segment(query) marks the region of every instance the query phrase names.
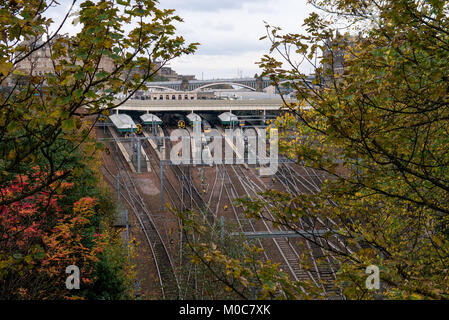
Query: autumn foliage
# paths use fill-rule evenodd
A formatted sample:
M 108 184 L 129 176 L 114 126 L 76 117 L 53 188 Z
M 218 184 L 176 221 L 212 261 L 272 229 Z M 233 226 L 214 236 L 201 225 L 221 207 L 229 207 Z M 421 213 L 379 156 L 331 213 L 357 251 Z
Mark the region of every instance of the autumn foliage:
M 90 286 L 94 281 L 95 263 L 99 261 L 99 256 L 103 251 L 106 244 L 101 233 L 97 233 L 92 226 L 91 218 L 95 213 L 97 199 L 89 197 L 83 197 L 71 205 L 60 205 L 65 196 L 73 187 L 73 183 L 61 182 L 22 200 L 14 202 L 7 206 L 0 207 L 0 297 L 4 298 L 35 299 L 68 298 L 73 294 L 65 288 L 65 270 L 68 265 L 77 265 L 81 271 L 81 286 Z M 43 173 L 36 170 L 32 176 L 17 176 L 12 184 L 0 190 L 4 197 L 11 197 L 33 186 L 34 181 L 40 177 Z
M 137 91 L 146 89 L 145 85 L 170 59 L 195 52 L 196 44 L 186 44 L 183 38 L 176 34 L 174 24 L 183 20 L 171 10 L 159 9 L 155 0 L 128 0 L 72 1 L 67 5 L 52 1 L 30 0 L 0 2 L 0 299 L 57 299 L 77 296 L 92 299 L 118 299 L 124 297 L 130 272 L 124 270 L 128 257 L 118 233 L 110 227 L 115 205 L 102 190 L 98 160 L 94 166 L 96 151 L 103 149 L 92 134 L 94 124 L 101 114 L 107 115 L 109 110 L 121 105 Z M 65 289 L 65 267 L 76 264 L 81 270 L 81 289 L 74 293 Z M 60 34 L 63 27 L 70 27 L 70 21 L 81 29 L 74 28 L 71 34 Z M 56 10 L 64 16 L 59 23 L 54 22 L 52 10 Z
M 297 296 L 307 299 L 330 298 L 363 299 L 449 299 L 449 85 L 449 1 L 383 0 L 309 0 L 318 10 L 304 20 L 303 31 L 296 33 L 283 32 L 280 27 L 267 25 L 266 37 L 272 45 L 258 63 L 264 70 L 262 75 L 270 78 L 281 92 L 289 92 L 296 100 L 284 100 L 285 114 L 273 123 L 280 130 L 279 154 L 317 173 L 316 179 L 321 181 L 315 190 L 268 190 L 254 199 L 242 199 L 248 218 L 261 219 L 295 233 L 302 241 L 320 248 L 323 253 L 316 259 L 319 266 L 335 268 L 335 278 L 327 281 L 340 290 L 337 294 L 320 290 L 296 290 Z M 219 241 L 216 247 L 205 241 L 193 247 L 195 254 L 203 265 L 215 264 L 217 270 L 227 268 L 232 256 Z M 367 269 L 373 265 L 379 268 L 379 288 L 367 286 Z M 315 263 L 305 256 L 312 250 L 300 245 L 298 264 L 307 271 Z M 246 273 L 231 279 L 233 290 L 245 294 Z M 214 272 L 215 279 L 224 280 L 220 273 Z M 299 288 L 297 283 L 286 280 L 287 284 Z M 308 175 L 303 177 L 309 182 L 316 178 Z M 277 290 L 282 291 L 289 286 L 277 286 Z M 304 73 L 314 67 L 312 76 Z M 201 228 L 208 228 L 207 223 L 201 223 Z M 245 260 L 240 258 L 236 267 Z M 270 216 L 264 213 L 269 207 Z

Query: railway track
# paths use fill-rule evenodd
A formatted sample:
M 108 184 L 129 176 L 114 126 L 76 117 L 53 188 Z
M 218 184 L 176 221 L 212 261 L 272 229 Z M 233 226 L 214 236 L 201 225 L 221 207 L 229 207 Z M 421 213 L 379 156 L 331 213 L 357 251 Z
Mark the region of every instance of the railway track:
M 231 208 L 240 230 L 244 232 L 255 232 L 257 229 L 253 222 L 235 207 L 234 202 L 235 199 L 246 194 L 250 197 L 258 196 L 258 192 L 263 192 L 262 188 L 249 178 L 247 174 L 243 172 L 241 166 L 232 166 L 233 173 L 230 174 L 225 165 L 217 165 L 215 177 L 210 191 L 208 200 L 206 201 L 208 206 L 212 207 L 214 216 L 218 216 L 220 209 L 228 204 Z M 318 270 L 315 275 L 311 271 L 302 269 L 299 265 L 299 254 L 290 241 L 286 238 L 271 238 L 283 259 L 283 268 L 289 271 L 296 281 L 307 279 L 312 279 L 317 286 L 320 286 L 321 282 Z M 261 219 L 264 229 L 270 232 L 273 228 L 265 219 Z M 191 179 L 187 179 L 177 166 L 173 166 L 178 175 L 183 175 L 184 179 L 188 181 L 192 187 Z M 198 192 L 198 202 L 204 201 Z M 266 214 L 270 216 L 269 209 L 265 207 Z M 263 248 L 262 242 L 258 238 L 259 246 Z M 265 249 L 264 251 L 265 258 L 268 259 Z M 309 248 L 310 253 L 313 248 Z M 312 252 L 311 256 L 313 260 Z
M 178 209 L 182 209 L 182 199 L 179 195 L 179 190 L 176 189 L 167 173 L 164 176 L 164 190 L 170 201 L 173 206 Z M 143 139 L 142 145 L 147 153 L 150 163 L 153 168 L 153 171 L 156 175 L 160 182 L 160 160 L 155 150 L 151 145 L 149 141 Z
M 250 178 L 248 174 L 242 170 L 241 166 L 235 165 L 230 166 L 232 169 L 231 174 L 226 165 L 216 165 L 214 181 L 207 193 L 202 196 L 193 182 L 189 166 L 170 165 L 171 173 L 180 184 L 181 188 L 180 195 L 169 179 L 165 179 L 164 189 L 169 196 L 171 202 L 181 209 L 199 209 L 207 214 L 209 222 L 212 224 L 222 208 L 227 207 L 231 209 L 240 230 L 244 232 L 250 232 L 261 231 L 251 219 L 246 218 L 240 208 L 235 207 L 234 200 L 246 194 L 250 197 L 260 197 L 259 192 L 263 192 L 264 188 Z M 290 272 L 296 280 L 311 280 L 318 286 L 322 288 L 324 293 L 333 294 L 338 294 L 342 292 L 335 292 L 332 283 L 336 279 L 335 272 L 335 264 L 319 244 L 305 240 L 312 268 L 306 270 L 300 267 L 299 262 L 300 255 L 295 247 L 288 238 L 271 238 L 283 260 L 282 267 Z M 277 176 L 285 190 L 293 194 L 310 193 L 320 192 L 319 186 L 322 181 L 318 174 L 313 170 L 302 168 L 303 172 L 299 172 L 285 164 L 281 164 Z M 276 230 L 288 231 L 283 227 L 274 228 L 269 221 L 274 221 L 268 204 L 264 209 L 263 215 L 268 219 L 261 219 L 264 229 L 269 232 Z M 144 146 L 150 155 L 150 161 L 157 175 L 159 165 L 157 153 L 148 142 L 144 142 Z M 303 230 L 309 230 L 312 223 L 306 219 L 299 221 L 299 227 Z M 327 260 L 325 267 L 316 261 L 322 258 Z M 168 136 L 170 132 L 164 127 L 164 135 Z M 257 239 L 259 246 L 263 248 L 261 240 Z M 172 145 L 168 144 L 167 150 L 169 153 Z M 265 258 L 268 259 L 265 249 L 264 252 Z M 319 238 L 318 243 L 322 244 Z
M 207 202 L 201 195 L 197 188 L 194 184 L 190 172 L 190 166 L 174 165 L 173 163 L 170 168 L 181 184 L 181 193 L 188 196 L 184 200 L 184 206 L 187 198 L 190 205 L 188 209 L 194 209 L 196 208 L 205 213 L 210 224 L 213 224 L 216 218 L 213 211 L 210 208 Z M 164 135 L 168 137 L 169 133 L 167 129 L 163 128 Z M 168 145 L 167 152 L 170 153 L 171 149 L 171 145 L 169 142 Z
M 283 259 L 282 268 L 290 273 L 296 281 L 312 279 L 316 283 L 317 283 L 312 274 L 306 270 L 302 269 L 299 264 L 299 254 L 289 240 L 285 238 L 271 238 L 275 246 Z M 235 180 L 233 181 L 238 181 L 237 185 L 240 185 L 240 190 L 241 194 L 245 194 L 251 198 L 260 198 L 259 192 L 263 192 L 262 188 L 253 181 L 243 170 L 240 166 L 232 165 L 231 166 Z M 267 219 L 260 219 L 266 231 L 270 232 L 276 230 L 268 223 Z M 269 215 L 269 209 L 266 205 L 264 208 L 264 215 Z M 306 291 L 302 288 L 303 292 Z
M 247 218 L 243 211 L 239 211 L 235 208 L 234 203 L 235 199 L 245 195 L 251 198 L 259 195 L 256 193 L 264 191 L 259 185 L 249 178 L 248 173 L 244 172 L 241 165 L 231 165 L 232 171 L 228 171 L 228 166 L 224 165 L 217 165 L 219 174 L 215 176 L 214 186 L 216 183 L 217 177 L 221 176 L 222 183 L 218 198 L 219 202 L 223 191 L 223 187 L 229 200 L 237 222 L 241 231 L 246 232 L 252 232 L 261 231 L 262 227 L 266 231 L 270 232 L 274 229 L 263 218 L 259 222 L 259 226 L 251 219 Z M 273 243 L 283 260 L 282 267 L 292 275 L 296 281 L 301 279 L 313 277 L 310 273 L 300 268 L 299 263 L 299 254 L 287 239 L 283 238 L 272 238 Z M 261 240 L 257 239 L 260 247 L 263 248 Z M 265 250 L 264 250 L 265 259 L 269 259 Z M 266 206 L 265 211 L 270 212 Z M 303 292 L 306 291 L 302 288 Z
M 134 181 L 129 172 L 128 165 L 121 156 L 116 153 L 111 153 L 117 171 L 120 175 L 121 179 L 120 186 L 124 192 L 121 195 L 137 219 L 152 254 L 154 264 L 156 268 L 163 299 L 169 299 L 178 298 L 179 294 L 179 286 L 174 269 L 172 260 L 166 246 L 152 217 Z M 117 189 L 116 182 L 116 177 L 108 167 L 103 166 L 103 174 L 113 187 Z
M 161 181 L 161 174 L 160 169 L 162 169 L 164 177 L 163 187 L 159 184 L 160 188 L 160 192 L 164 192 L 164 195 L 166 195 L 170 201 L 173 207 L 177 210 L 183 211 L 185 209 L 184 200 L 182 194 L 180 195 L 179 189 L 173 186 L 180 182 L 176 179 L 176 175 L 174 178 L 172 172 L 165 170 L 161 166 L 160 159 L 156 151 L 153 147 L 148 140 L 143 140 L 142 145 L 144 149 L 149 157 L 150 165 L 152 166 L 153 170 L 159 181 Z M 185 244 L 185 240 L 183 235 L 181 219 L 178 218 L 177 220 L 179 236 L 177 259 L 178 267 L 182 269 L 183 263 L 183 247 Z M 161 203 L 161 209 L 166 204 Z M 180 298 L 183 298 L 182 292 L 180 292 Z M 180 280 L 178 278 L 178 283 Z
M 221 164 L 216 166 L 216 173 L 212 189 L 210 193 L 209 200 L 209 204 L 213 198 L 216 203 L 215 212 L 216 217 L 220 214 L 220 209 L 224 207 L 224 211 L 231 209 L 233 217 L 237 223 L 238 227 L 241 232 L 255 232 L 256 228 L 253 221 L 245 216 L 243 210 L 235 205 L 235 199 L 239 198 L 239 194 L 233 182 L 225 165 Z M 258 246 L 263 249 L 265 249 L 260 239 L 256 239 Z M 266 261 L 269 259 L 265 250 L 263 250 L 263 254 Z M 218 185 L 216 181 L 220 181 Z
M 337 261 L 331 252 L 325 252 L 323 248 L 331 246 L 338 250 L 337 245 L 333 245 L 329 240 L 325 240 L 321 237 L 313 237 L 313 241 L 305 240 L 307 246 L 309 250 L 314 269 L 313 273 L 318 280 L 325 293 L 343 296 L 342 291 L 335 288 L 332 283 L 336 280 Z M 313 194 L 320 191 L 319 185 L 322 181 L 318 174 L 312 169 L 308 169 L 302 166 L 303 174 L 298 173 L 295 169 L 285 164 L 281 164 L 277 173 L 278 180 L 284 187 L 286 191 L 293 195 L 308 192 Z M 311 217 L 302 217 L 299 221 L 299 227 L 303 230 L 309 230 L 317 228 L 331 230 L 330 226 L 323 221 L 320 217 L 316 217 L 316 221 L 312 221 Z M 327 264 L 318 264 L 317 259 L 325 259 Z M 335 240 L 343 244 L 339 238 Z M 328 222 L 336 223 L 330 220 Z
M 322 248 L 326 246 L 321 237 L 314 237 L 312 241 L 304 239 L 311 264 L 313 268 L 306 270 L 302 270 L 297 267 L 295 262 L 291 266 L 297 274 L 299 279 L 303 280 L 308 278 L 313 281 L 316 285 L 322 289 L 324 294 L 328 294 L 331 296 L 342 296 L 341 290 L 336 290 L 333 284 L 336 278 L 336 267 L 335 258 L 331 262 L 332 255 L 327 254 Z M 278 245 L 284 252 L 287 259 L 292 262 L 298 261 L 299 257 L 297 250 L 287 238 L 277 238 L 276 241 Z M 292 194 L 302 193 L 291 176 L 284 175 L 282 169 L 280 170 L 282 177 L 278 180 L 282 183 L 286 190 Z M 308 218 L 299 219 L 299 229 L 306 231 L 320 227 L 308 220 Z M 252 189 L 255 196 L 262 199 L 257 193 L 262 191 L 261 187 L 249 180 L 248 188 Z M 270 221 L 275 221 L 274 217 L 270 214 L 270 208 L 266 206 L 264 213 L 264 218 Z M 290 230 L 280 225 L 277 229 L 281 231 L 288 231 Z M 321 259 L 325 259 L 327 263 L 318 263 Z M 282 166 L 288 166 L 283 163 Z M 322 220 L 319 220 L 323 226 Z M 318 188 L 316 184 L 313 185 Z

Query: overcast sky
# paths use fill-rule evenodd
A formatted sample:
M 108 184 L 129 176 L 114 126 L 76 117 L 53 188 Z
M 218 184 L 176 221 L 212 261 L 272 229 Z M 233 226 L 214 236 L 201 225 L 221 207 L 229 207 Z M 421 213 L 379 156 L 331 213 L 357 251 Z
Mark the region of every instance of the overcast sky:
M 193 74 L 199 79 L 224 78 L 252 76 L 260 71 L 255 63 L 269 50 L 269 42 L 265 40 L 260 41 L 259 38 L 265 34 L 265 21 L 272 25 L 276 25 L 289 32 L 298 32 L 301 28 L 303 21 L 314 8 L 307 4 L 307 0 L 160 0 L 160 7 L 175 9 L 177 14 L 184 19 L 183 23 L 177 24 L 178 34 L 183 36 L 189 42 L 197 42 L 201 44 L 195 54 L 171 61 L 169 66 L 181 74 Z M 58 12 L 52 11 L 56 15 L 63 14 L 63 8 L 68 9 L 69 0 L 61 0 L 62 6 L 57 8 Z M 63 33 L 73 31 L 73 27 L 69 24 L 63 29 Z M 304 67 L 303 72 L 310 72 L 309 67 Z
M 265 21 L 272 25 L 276 25 L 287 31 L 296 32 L 301 28 L 303 21 L 314 8 L 307 4 L 307 0 L 160 0 L 161 6 L 167 8 L 173 8 L 184 19 L 184 23 L 178 25 L 178 32 L 191 42 L 197 42 L 201 44 L 195 55 L 177 59 L 169 64 L 173 69 L 182 74 L 194 74 L 200 80 L 202 76 L 206 79 L 213 78 L 227 78 L 241 76 L 252 76 L 260 71 L 255 63 L 269 50 L 269 42 L 258 39 L 265 34 Z

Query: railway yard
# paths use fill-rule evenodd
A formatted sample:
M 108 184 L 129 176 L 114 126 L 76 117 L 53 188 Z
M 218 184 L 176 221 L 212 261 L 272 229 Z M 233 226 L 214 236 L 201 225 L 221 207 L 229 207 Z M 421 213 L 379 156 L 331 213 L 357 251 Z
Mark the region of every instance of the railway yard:
M 342 298 L 342 293 L 334 288 L 332 282 L 335 279 L 337 268 L 331 256 L 325 256 L 322 248 L 316 244 L 323 240 L 319 236 L 308 242 L 305 237 L 291 237 L 287 235 L 289 230 L 271 224 L 271 210 L 270 203 L 264 206 L 262 214 L 266 219 L 255 220 L 247 218 L 242 207 L 235 204 L 235 199 L 245 196 L 255 199 L 262 197 L 259 193 L 269 189 L 286 191 L 292 194 L 315 193 L 319 191 L 321 182 L 324 178 L 322 174 L 312 169 L 303 167 L 293 162 L 279 163 L 277 172 L 272 176 L 259 176 L 256 165 L 239 164 L 187 165 L 167 164 L 173 144 L 168 138 L 172 131 L 180 127 L 188 127 L 188 122 L 163 122 L 156 117 L 157 123 L 133 126 L 128 130 L 123 130 L 113 121 L 96 127 L 96 137 L 105 144 L 107 151 L 102 153 L 102 171 L 105 179 L 113 194 L 117 196 L 128 212 L 129 222 L 129 238 L 124 232 L 126 241 L 133 240 L 136 244 L 136 257 L 137 275 L 136 292 L 151 298 L 166 299 L 181 299 L 182 295 L 179 290 L 178 280 L 174 270 L 182 264 L 182 250 L 183 240 L 178 219 L 164 207 L 165 203 L 178 210 L 201 209 L 208 212 L 210 219 L 221 219 L 236 226 L 241 233 L 256 236 L 256 244 L 264 249 L 263 257 L 281 265 L 282 270 L 289 273 L 293 280 L 311 280 L 326 293 L 336 298 Z M 298 230 L 332 229 L 333 221 L 316 219 L 320 225 L 305 218 L 299 221 Z M 309 258 L 313 268 L 303 269 L 299 263 L 300 256 Z M 345 245 L 339 238 L 324 244 L 340 248 Z M 223 133 L 226 123 L 212 123 L 213 127 Z M 223 139 L 228 145 L 230 140 Z M 142 159 L 136 160 L 136 154 Z

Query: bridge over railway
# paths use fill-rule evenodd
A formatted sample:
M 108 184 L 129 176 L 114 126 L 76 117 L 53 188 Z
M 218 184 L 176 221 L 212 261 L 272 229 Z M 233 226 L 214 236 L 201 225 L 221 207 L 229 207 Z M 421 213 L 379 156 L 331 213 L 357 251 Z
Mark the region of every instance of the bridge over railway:
M 136 99 L 126 101 L 124 104 L 114 109 L 118 113 L 119 111 L 160 112 L 177 111 L 181 112 L 210 111 L 219 111 L 223 112 L 228 111 L 252 111 L 256 110 L 265 111 L 272 111 L 279 110 L 284 106 L 283 99 L 266 99 L 244 100 L 140 100 Z M 286 100 L 286 102 L 291 103 L 298 102 L 295 100 Z
M 198 91 L 210 87 L 217 85 L 221 85 L 225 84 L 230 85 L 237 85 L 249 89 L 253 91 L 261 91 L 271 85 L 271 79 L 264 77 L 262 78 L 245 78 L 223 79 L 201 80 L 187 80 L 187 79 L 176 81 L 172 81 L 150 82 L 148 85 L 149 88 L 153 87 L 156 88 L 165 88 L 178 91 Z
M 219 85 L 233 85 L 242 87 L 254 91 L 262 92 L 266 88 L 274 84 L 272 82 L 268 77 L 250 78 L 246 78 L 217 79 L 203 80 L 188 80 L 186 79 L 175 81 L 148 82 L 147 87 L 151 88 L 173 90 L 178 91 L 198 91 Z M 310 75 L 305 79 L 297 80 L 300 82 L 306 82 L 311 86 L 314 79 L 314 75 Z M 281 81 L 280 84 L 284 83 L 291 82 L 287 80 L 285 81 Z

